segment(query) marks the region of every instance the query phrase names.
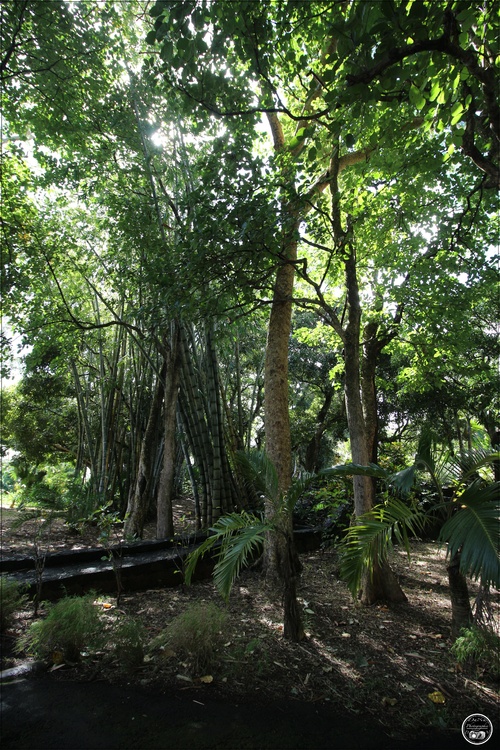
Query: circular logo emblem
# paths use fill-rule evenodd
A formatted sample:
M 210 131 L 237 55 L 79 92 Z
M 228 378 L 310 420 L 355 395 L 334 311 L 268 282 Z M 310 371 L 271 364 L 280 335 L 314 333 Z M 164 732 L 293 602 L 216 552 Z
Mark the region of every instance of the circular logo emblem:
M 485 716 L 481 714 L 472 714 L 465 719 L 462 725 L 462 733 L 464 738 L 472 745 L 480 745 L 488 741 L 492 735 L 493 731 L 492 722 Z

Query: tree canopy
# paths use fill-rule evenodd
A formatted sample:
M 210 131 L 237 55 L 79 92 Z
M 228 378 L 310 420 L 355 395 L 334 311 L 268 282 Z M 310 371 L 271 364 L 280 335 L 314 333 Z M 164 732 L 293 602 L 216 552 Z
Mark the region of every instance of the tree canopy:
M 276 470 L 280 492 L 287 494 L 295 471 L 320 469 L 342 457 L 362 466 L 389 457 L 396 442 L 408 456 L 421 426 L 433 421 L 452 452 L 465 448 L 482 429 L 492 443 L 498 442 L 497 260 L 499 163 L 498 46 L 495 2 L 282 0 L 270 3 L 211 0 L 113 2 L 20 0 L 2 5 L 2 219 L 3 372 L 7 373 L 10 331 L 23 346 L 23 379 L 3 398 L 3 448 L 20 452 L 35 463 L 71 457 L 77 476 L 97 503 L 111 502 L 130 519 L 130 532 L 141 535 L 144 518 L 157 506 L 164 535 L 173 494 L 189 483 L 200 526 L 255 502 L 238 471 L 235 451 L 263 446 Z M 377 488 L 374 479 L 354 476 L 355 513 L 362 516 L 373 507 Z M 272 502 L 264 510 L 276 528 Z M 37 408 L 26 414 L 27 399 Z

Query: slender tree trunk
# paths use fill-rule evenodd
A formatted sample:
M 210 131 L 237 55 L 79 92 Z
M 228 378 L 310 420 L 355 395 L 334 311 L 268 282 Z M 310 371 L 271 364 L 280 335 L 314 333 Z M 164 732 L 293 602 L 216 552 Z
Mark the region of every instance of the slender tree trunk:
M 294 277 L 294 265 L 286 264 L 278 268 L 268 329 L 265 368 L 265 393 L 264 397 L 265 413 L 266 451 L 277 471 L 279 488 L 282 493 L 286 493 L 290 485 L 292 472 L 288 390 L 288 362 L 289 340 L 291 329 L 292 300 Z
M 362 401 L 368 451 L 371 463 L 377 463 L 378 459 L 378 414 L 376 384 L 375 380 L 376 370 L 379 354 L 384 345 L 377 337 L 378 323 L 370 322 L 364 327 L 363 340 L 363 352 L 361 360 L 361 379 Z
M 174 532 L 172 500 L 176 459 L 176 413 L 180 375 L 179 360 L 179 326 L 175 321 L 172 325 L 172 332 L 170 346 L 166 358 L 166 371 L 164 397 L 164 443 L 163 464 L 158 491 L 157 502 L 157 526 L 156 537 L 160 539 L 173 536 Z
M 166 363 L 164 362 L 156 384 L 154 396 L 151 405 L 146 429 L 142 441 L 135 486 L 130 496 L 125 519 L 125 531 L 126 535 L 142 538 L 146 517 L 150 506 L 151 496 L 152 462 L 154 458 L 158 434 L 158 425 L 164 393 L 164 382 L 166 374 Z
M 452 558 L 447 568 L 450 591 L 451 604 L 452 608 L 452 623 L 451 630 L 452 638 L 455 639 L 460 635 L 460 629 L 470 627 L 473 620 L 468 588 L 465 576 L 460 572 L 460 550 Z
M 362 387 L 360 373 L 360 354 L 361 312 L 356 267 L 355 250 L 351 247 L 345 264 L 348 310 L 348 318 L 343 340 L 344 346 L 345 376 L 345 397 L 349 434 L 351 445 L 352 461 L 356 464 L 366 465 L 370 462 L 371 458 L 362 400 Z M 354 476 L 353 481 L 355 512 L 357 516 L 370 511 L 374 505 L 375 497 L 374 486 L 370 477 Z

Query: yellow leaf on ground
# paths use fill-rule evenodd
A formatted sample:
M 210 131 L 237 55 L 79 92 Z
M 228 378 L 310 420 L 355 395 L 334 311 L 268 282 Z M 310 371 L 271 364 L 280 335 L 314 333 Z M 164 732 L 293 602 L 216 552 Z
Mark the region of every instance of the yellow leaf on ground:
M 433 692 L 428 694 L 428 696 L 427 696 L 433 703 L 438 704 L 444 704 L 446 701 L 445 697 L 441 691 L 435 691 Z
M 211 675 L 204 675 L 199 678 L 200 680 L 200 682 L 208 684 L 212 682 L 213 682 L 213 676 Z

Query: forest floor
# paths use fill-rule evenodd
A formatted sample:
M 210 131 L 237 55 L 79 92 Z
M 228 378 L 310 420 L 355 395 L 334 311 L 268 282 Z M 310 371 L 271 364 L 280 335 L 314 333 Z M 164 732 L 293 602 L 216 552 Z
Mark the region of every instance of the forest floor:
M 168 648 L 147 651 L 142 666 L 129 669 L 109 652 L 87 654 L 78 665 L 57 665 L 50 678 L 60 683 L 98 683 L 167 693 L 199 705 L 215 702 L 257 703 L 263 718 L 267 707 L 284 701 L 294 711 L 307 703 L 316 716 L 319 705 L 368 727 L 377 727 L 387 735 L 411 740 L 438 729 L 458 734 L 462 748 L 461 723 L 470 715 L 478 712 L 489 717 L 499 732 L 499 686 L 487 664 L 475 669 L 460 668 L 450 651 L 451 608 L 448 591 L 444 549 L 434 542 L 413 541 L 410 561 L 404 550 L 396 548 L 390 561 L 409 600 L 406 604 L 363 607 L 353 600 L 338 574 L 338 556 L 332 548 L 301 554 L 303 568 L 298 591 L 307 637 L 297 645 L 282 638 L 282 605 L 267 589 L 258 570 L 244 570 L 226 606 L 209 580 L 192 585 L 135 592 L 125 591 L 118 606 L 111 596 L 98 597 L 97 603 L 109 618 L 130 616 L 142 622 L 149 642 L 161 633 L 168 623 L 192 604 L 213 602 L 228 614 L 219 643 L 209 664 L 196 671 L 191 656 Z M 14 532 L 11 527 L 17 511 L 2 509 L 2 554 L 29 552 L 33 533 L 28 524 Z M 50 543 L 53 549 L 87 548 L 97 542 L 97 529 L 89 529 L 77 537 L 59 520 L 52 527 Z M 34 620 L 31 610 L 19 612 L 10 636 L 19 637 Z M 497 591 L 492 608 L 498 626 L 500 605 Z M 178 524 L 190 524 L 180 506 L 176 510 Z M 194 747 L 232 747 L 222 744 L 190 745 Z M 469 587 L 473 597 L 479 589 L 473 581 Z M 20 662 L 22 656 L 3 665 L 10 667 Z M 147 536 L 152 536 L 154 530 L 149 526 Z

